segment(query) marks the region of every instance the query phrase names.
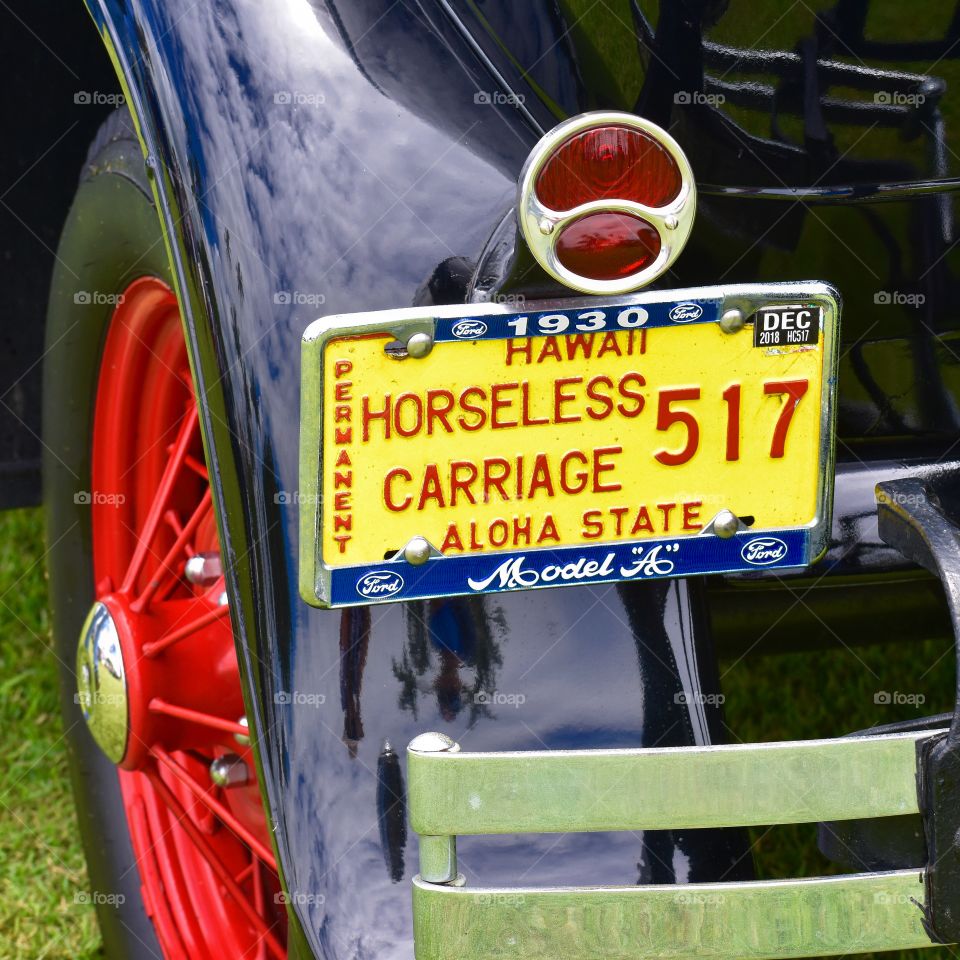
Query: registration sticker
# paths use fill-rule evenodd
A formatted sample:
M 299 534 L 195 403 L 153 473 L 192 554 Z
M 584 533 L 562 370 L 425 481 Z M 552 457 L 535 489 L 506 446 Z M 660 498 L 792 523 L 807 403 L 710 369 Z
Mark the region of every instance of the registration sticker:
M 313 322 L 304 335 L 301 413 L 300 586 L 303 599 L 317 606 L 339 606 L 575 584 L 804 567 L 825 549 L 833 471 L 833 406 L 839 302 L 835 291 L 819 282 L 649 292 L 604 300 L 593 298 L 508 305 L 474 304 L 332 316 Z M 764 327 L 771 342 L 758 342 Z

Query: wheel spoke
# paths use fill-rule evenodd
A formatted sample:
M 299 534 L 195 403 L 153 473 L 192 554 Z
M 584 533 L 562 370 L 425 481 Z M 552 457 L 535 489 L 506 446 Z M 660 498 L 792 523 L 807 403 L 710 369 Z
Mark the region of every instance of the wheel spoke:
M 249 901 L 224 864 L 216 855 L 208 840 L 198 829 L 171 790 L 156 770 L 149 770 L 146 774 L 173 817 L 178 821 L 223 885 L 227 893 L 244 913 L 256 932 L 277 960 L 284 960 L 286 953 L 253 905 Z
M 272 853 L 221 803 L 210 794 L 209 790 L 196 781 L 193 776 L 168 753 L 160 747 L 155 747 L 150 751 L 158 761 L 185 785 L 195 798 L 212 812 L 242 841 L 249 847 L 258 858 L 276 872 L 276 864 Z
M 222 605 L 196 618 L 184 626 L 168 634 L 156 641 L 145 643 L 142 648 L 143 655 L 151 659 L 174 644 L 222 618 L 228 615 L 229 609 L 227 605 Z
M 187 454 L 184 459 L 184 464 L 195 472 L 205 481 L 209 479 L 208 471 L 205 465 L 191 455 Z
M 168 703 L 160 698 L 153 698 L 149 704 L 150 711 L 192 722 L 236 736 L 249 737 L 249 729 L 241 724 L 202 712 Z
M 168 502 L 188 448 L 198 424 L 198 413 L 195 405 L 191 404 L 182 422 L 174 448 L 165 468 L 156 493 L 139 536 L 134 553 L 120 589 L 125 592 L 132 592 Z
M 235 877 L 235 881 L 238 885 L 242 885 L 251 875 L 254 869 L 259 863 L 255 855 L 251 855 L 251 862 L 240 871 Z
M 187 522 L 182 528 L 175 541 L 164 557 L 147 586 L 135 600 L 131 603 L 130 607 L 133 612 L 138 613 L 145 609 L 161 584 L 165 573 L 173 575 L 176 580 L 177 576 L 172 567 L 173 562 L 180 554 L 211 507 L 211 493 L 208 487 L 195 510 Z

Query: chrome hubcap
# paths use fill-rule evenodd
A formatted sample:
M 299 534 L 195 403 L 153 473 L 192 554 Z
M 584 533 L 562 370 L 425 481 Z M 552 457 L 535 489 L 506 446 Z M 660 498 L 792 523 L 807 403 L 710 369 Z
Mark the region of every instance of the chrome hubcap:
M 77 653 L 77 700 L 92 736 L 107 757 L 115 763 L 121 763 L 126 752 L 129 727 L 129 714 L 127 682 L 119 633 L 113 616 L 105 603 L 97 602 L 92 607 L 81 630 Z

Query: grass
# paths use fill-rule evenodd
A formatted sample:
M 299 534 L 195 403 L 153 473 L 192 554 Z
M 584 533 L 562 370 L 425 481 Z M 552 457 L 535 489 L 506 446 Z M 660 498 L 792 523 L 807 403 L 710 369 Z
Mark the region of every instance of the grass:
M 62 744 L 55 661 L 50 647 L 48 603 L 43 563 L 44 550 L 42 514 L 39 510 L 0 513 L 0 771 L 0 959 L 89 960 L 102 956 L 94 909 L 86 900 L 87 883 Z
M 57 700 L 55 659 L 50 648 L 48 602 L 42 559 L 44 552 L 41 512 L 35 510 L 0 513 L 0 755 L 3 771 L 0 789 L 0 957 L 89 960 L 102 956 L 93 908 L 85 900 L 86 876 L 65 767 Z M 881 723 L 951 709 L 955 661 L 950 646 L 935 640 L 911 646 L 896 642 L 860 647 L 848 636 L 837 649 L 766 656 L 722 664 L 727 720 L 734 740 L 757 741 L 837 735 Z M 759 873 L 764 878 L 815 875 L 837 871 L 816 849 L 814 827 L 799 826 L 752 831 Z M 898 692 L 924 701 L 889 705 L 875 702 L 878 691 Z M 883 956 L 935 960 L 954 954 L 945 948 Z
M 859 638 L 840 638 L 841 644 L 835 649 L 765 656 L 735 664 L 721 664 L 727 723 L 734 741 L 766 741 L 837 736 L 875 725 L 953 710 L 955 660 L 952 644 L 937 640 L 909 643 L 894 639 L 868 647 L 850 642 Z M 823 875 L 843 872 L 820 854 L 816 844 L 816 828 L 812 825 L 794 825 L 750 830 L 759 879 Z M 956 955 L 953 947 L 906 951 L 892 951 L 877 955 L 892 960 L 945 960 Z M 881 693 L 900 694 L 901 703 L 877 703 Z M 876 624 L 865 624 L 863 630 L 877 629 Z

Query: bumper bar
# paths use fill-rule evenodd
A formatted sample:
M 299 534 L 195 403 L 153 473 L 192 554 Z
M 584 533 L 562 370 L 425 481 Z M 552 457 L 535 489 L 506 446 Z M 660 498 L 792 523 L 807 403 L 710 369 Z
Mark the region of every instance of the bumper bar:
M 472 960 L 476 958 L 521 958 L 525 960 L 574 960 L 580 958 L 671 960 L 695 956 L 720 960 L 744 958 L 785 958 L 844 954 L 932 946 L 922 924 L 923 885 L 919 870 L 787 881 L 569 889 L 469 889 L 414 880 L 414 931 L 417 960 Z
M 949 728 L 814 741 L 647 749 L 470 753 L 439 732 L 422 734 L 407 747 L 410 820 L 420 839 L 420 870 L 413 891 L 416 960 L 470 960 L 481 957 L 556 960 L 633 960 L 637 957 L 787 958 L 923 947 L 960 938 L 960 705 Z M 805 879 L 632 887 L 466 888 L 457 863 L 457 835 L 470 835 L 683 829 L 871 819 L 921 813 L 924 822 L 928 856 L 913 869 Z M 943 504 L 960 507 L 960 490 L 934 489 L 932 481 L 900 480 L 878 485 L 880 534 L 889 543 L 942 578 L 956 631 L 960 616 L 960 529 Z
M 408 748 L 408 777 L 412 828 L 420 835 L 556 833 L 767 825 L 917 814 L 916 743 L 943 731 L 926 732 L 793 742 L 670 748 L 479 753 L 460 752 L 443 734 L 427 734 L 415 739 Z
M 411 822 L 420 842 L 420 874 L 414 881 L 414 929 L 417 960 L 463 960 L 504 957 L 582 960 L 648 957 L 781 958 L 853 953 L 934 945 L 925 929 L 923 869 L 783 881 L 624 887 L 466 889 L 457 868 L 456 835 L 614 831 L 777 824 L 918 814 L 918 747 L 944 734 L 938 731 L 783 743 L 653 749 L 467 753 L 442 734 L 422 734 L 407 747 Z

